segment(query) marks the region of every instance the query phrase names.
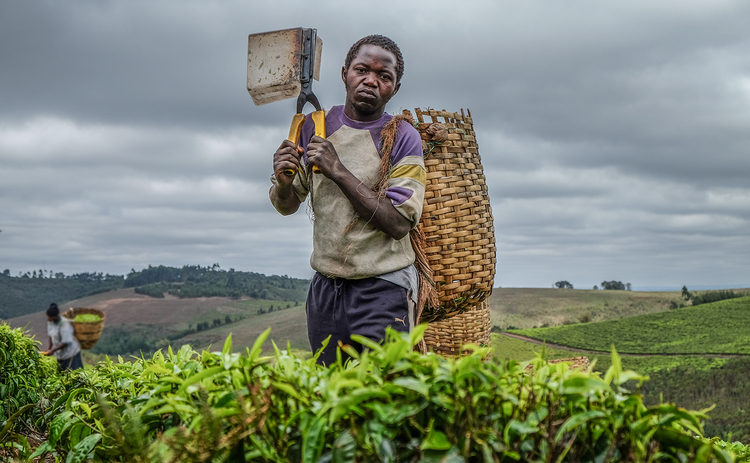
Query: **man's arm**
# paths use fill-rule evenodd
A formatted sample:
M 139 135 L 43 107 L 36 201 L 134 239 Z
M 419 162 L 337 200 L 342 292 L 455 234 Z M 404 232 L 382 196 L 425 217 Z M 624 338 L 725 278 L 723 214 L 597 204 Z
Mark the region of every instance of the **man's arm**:
M 390 237 L 397 240 L 406 236 L 412 227 L 412 223 L 395 208 L 389 198 L 381 197 L 355 177 L 341 162 L 332 144 L 328 140 L 315 136 L 307 146 L 307 161 L 318 167 L 321 173 L 336 183 L 344 194 L 349 200 L 360 217 Z
M 273 162 L 274 178 L 276 180 L 270 189 L 269 196 L 271 202 L 278 212 L 284 215 L 289 215 L 295 213 L 298 209 L 301 203 L 293 189 L 292 184 L 294 176 L 286 175 L 285 171 L 292 170 L 296 172 L 302 169 L 300 161 L 300 157 L 302 150 L 289 140 L 285 140 L 274 154 Z

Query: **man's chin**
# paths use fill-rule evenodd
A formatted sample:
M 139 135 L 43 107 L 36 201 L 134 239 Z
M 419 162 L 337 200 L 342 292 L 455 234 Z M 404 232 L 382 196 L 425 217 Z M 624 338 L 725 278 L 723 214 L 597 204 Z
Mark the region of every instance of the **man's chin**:
M 369 116 L 373 115 L 377 112 L 378 108 L 368 104 L 364 103 L 358 103 L 353 106 L 357 113 L 363 116 Z

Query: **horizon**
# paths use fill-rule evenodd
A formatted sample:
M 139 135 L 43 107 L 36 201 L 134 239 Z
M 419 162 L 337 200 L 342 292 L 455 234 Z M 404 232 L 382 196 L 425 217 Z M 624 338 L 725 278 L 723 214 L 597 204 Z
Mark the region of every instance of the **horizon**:
M 735 290 L 750 289 L 750 284 L 730 284 L 716 285 L 694 284 L 685 284 L 678 287 L 663 285 L 655 285 L 641 286 L 631 285 L 631 291 L 636 292 L 668 292 L 681 291 L 683 286 L 692 291 Z M 218 270 L 224 271 L 228 271 L 232 270 L 241 272 L 256 273 L 271 277 L 276 276 L 306 280 L 310 280 L 313 276 L 305 277 L 299 277 L 286 274 L 268 274 L 254 270 L 245 270 L 233 268 L 222 268 L 218 262 L 213 264 L 200 267 L 211 268 L 215 265 Z M 43 273 L 38 275 L 49 275 L 42 278 L 54 278 L 52 272 L 42 268 L 17 273 L 16 275 L 9 269 L 0 270 L 0 274 L 4 274 L 5 270 L 8 270 L 8 276 L 14 278 L 20 278 L 31 275 L 39 270 L 43 270 Z M 493 285 L 493 289 L 557 289 L 553 283 L 549 286 L 511 286 Z M 102 273 L 103 275 L 118 276 L 123 276 L 127 281 L 127 276 L 130 272 L 123 274 L 109 274 L 104 272 L 94 271 L 84 271 L 68 274 L 62 273 L 67 277 L 79 274 L 95 274 Z M 587 287 L 577 285 L 571 282 L 574 290 L 593 290 L 594 284 L 598 287 L 601 283 L 592 284 Z M 183 266 L 176 267 L 161 264 L 157 265 L 150 264 L 139 271 L 132 268 L 136 273 L 146 270 L 150 267 L 163 267 L 182 268 Z M 185 266 L 201 266 L 198 264 L 185 264 Z M 598 290 L 603 291 L 600 287 Z

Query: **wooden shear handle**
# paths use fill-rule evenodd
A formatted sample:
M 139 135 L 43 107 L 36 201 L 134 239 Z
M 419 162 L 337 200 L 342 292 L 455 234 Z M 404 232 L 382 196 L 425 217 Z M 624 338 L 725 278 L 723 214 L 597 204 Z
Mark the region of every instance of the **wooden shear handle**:
M 288 139 L 297 145 L 298 145 L 302 127 L 305 121 L 305 115 L 301 113 L 294 114 L 290 129 Z M 323 110 L 319 110 L 312 113 L 312 117 L 315 127 L 315 135 L 324 138 L 326 137 L 325 124 L 325 114 Z M 293 169 L 287 169 L 283 172 L 288 176 L 294 176 L 297 172 Z M 319 169 L 315 166 L 313 166 L 313 173 L 320 173 Z

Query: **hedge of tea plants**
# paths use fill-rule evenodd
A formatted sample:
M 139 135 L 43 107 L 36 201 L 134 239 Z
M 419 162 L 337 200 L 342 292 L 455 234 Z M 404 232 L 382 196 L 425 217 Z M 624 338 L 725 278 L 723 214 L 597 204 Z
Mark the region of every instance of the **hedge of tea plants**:
M 624 386 L 647 379 L 631 371 L 624 371 L 614 351 L 610 370 L 603 376 L 591 372 L 571 371 L 566 364 L 550 365 L 540 359 L 522 364 L 512 361 L 485 361 L 489 350 L 474 346 L 472 355 L 450 360 L 434 354 L 422 355 L 411 348 L 423 333 L 423 326 L 407 336 L 392 331 L 382 346 L 360 337 L 359 341 L 370 348 L 362 355 L 349 351 L 355 360 L 325 368 L 276 348 L 273 356 L 261 357 L 261 346 L 268 335 L 268 330 L 244 353 L 233 353 L 230 335 L 221 352 L 197 352 L 187 346 L 130 362 L 103 362 L 92 368 L 63 378 L 64 390 L 46 409 L 47 439 L 29 458 L 51 454 L 68 463 L 87 461 L 162 462 L 499 462 L 534 461 L 569 462 L 671 461 L 747 461 L 746 456 L 724 443 L 701 438 L 704 413 L 687 411 L 672 405 L 644 406 L 639 395 Z
M 41 420 L 48 391 L 54 390 L 52 384 L 58 381 L 57 362 L 52 358 L 40 356 L 38 348 L 39 343 L 28 336 L 20 329 L 12 329 L 4 323 L 0 323 L 0 443 L 14 442 L 11 447 L 20 445 L 19 440 L 24 441 L 23 436 L 17 433 L 22 427 L 31 428 L 42 426 Z

